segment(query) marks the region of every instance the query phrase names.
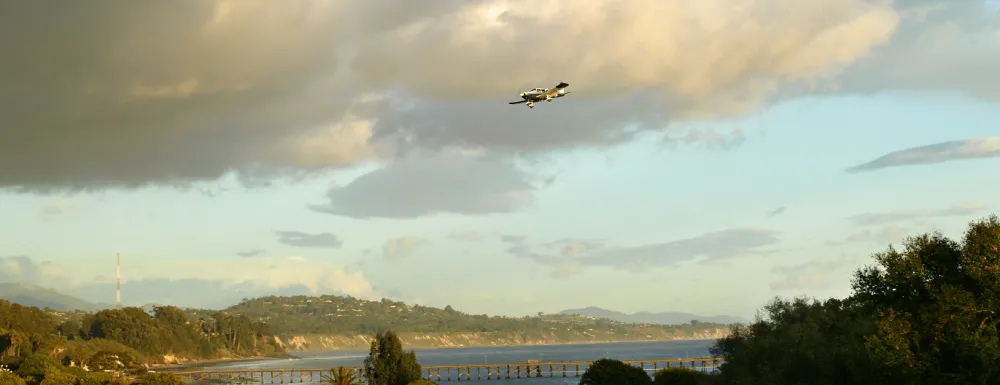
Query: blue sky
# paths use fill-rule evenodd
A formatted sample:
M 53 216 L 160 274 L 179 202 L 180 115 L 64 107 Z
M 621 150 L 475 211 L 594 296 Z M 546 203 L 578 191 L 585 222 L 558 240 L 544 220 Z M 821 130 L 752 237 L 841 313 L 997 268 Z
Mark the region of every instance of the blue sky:
M 247 6 L 246 18 L 210 24 L 216 39 L 150 30 L 148 39 L 165 39 L 162 51 L 144 52 L 124 41 L 109 43 L 106 54 L 140 58 L 173 55 L 176 68 L 165 69 L 135 58 L 134 67 L 115 70 L 97 55 L 81 61 L 79 74 L 40 83 L 41 90 L 25 82 L 0 96 L 50 102 L 49 111 L 21 102 L 0 111 L 0 123 L 14 140 L 0 142 L 0 232 L 0 280 L 33 282 L 98 302 L 113 302 L 114 254 L 123 253 L 123 302 L 220 307 L 246 296 L 305 293 L 384 297 L 478 313 L 518 315 L 592 305 L 622 311 L 680 311 L 749 317 L 772 296 L 845 296 L 852 270 L 870 261 L 870 255 L 909 236 L 933 230 L 958 237 L 968 222 L 997 211 L 1000 116 L 992 64 L 1000 65 L 1000 19 L 966 3 L 926 2 L 876 6 L 860 0 L 838 3 L 843 13 L 814 13 L 802 5 L 803 20 L 770 17 L 762 10 L 667 9 L 639 0 L 622 13 L 688 12 L 706 27 L 729 16 L 768 21 L 785 36 L 810 25 L 825 31 L 811 41 L 786 41 L 780 54 L 766 46 L 777 38 L 761 30 L 717 34 L 696 49 L 697 27 L 686 36 L 660 24 L 642 24 L 650 33 L 638 36 L 629 25 L 595 24 L 624 46 L 661 48 L 625 67 L 608 67 L 625 52 L 597 41 L 586 56 L 570 69 L 545 64 L 524 73 L 509 69 L 472 86 L 465 82 L 478 71 L 503 71 L 482 59 L 502 60 L 518 47 L 496 37 L 525 29 L 477 17 L 501 2 L 458 3 L 411 11 L 395 25 L 370 25 L 393 33 L 348 45 L 334 31 L 362 38 L 373 32 L 356 25 L 330 27 L 343 17 L 358 19 L 389 11 L 319 2 L 326 9 L 310 28 L 282 29 L 300 10 Z M 431 15 L 465 29 L 494 49 L 463 55 L 461 39 L 421 50 L 438 32 L 414 27 Z M 532 109 L 501 103 L 518 89 L 544 85 L 565 79 L 577 93 Z M 250 44 L 241 27 L 268 12 L 278 12 L 272 27 L 299 45 Z M 580 38 L 555 33 L 520 49 L 538 53 L 551 46 L 580 44 Z M 957 50 L 956 44 L 932 44 L 958 34 L 981 43 L 956 52 L 965 62 L 941 58 L 937 49 Z M 176 16 L 197 24 L 206 12 L 223 19 L 223 9 L 183 8 Z M 554 7 L 588 21 L 593 11 L 565 4 Z M 952 26 L 963 17 L 979 17 L 979 27 L 956 31 Z M 531 28 L 560 28 L 558 19 L 533 18 Z M 27 79 L 41 79 L 57 65 L 34 66 Z M 151 11 L 135 8 L 115 17 L 143 20 Z M 420 67 L 455 54 L 454 68 Z M 527 5 L 510 2 L 506 11 L 524 19 Z M 211 50 L 224 42 L 251 48 L 246 51 Z M 671 47 L 690 47 L 689 58 L 676 60 Z M 393 38 L 407 41 L 406 49 L 386 50 Z M 25 62 L 55 54 L 28 50 Z M 745 39 L 756 33 L 756 51 L 745 51 Z M 45 15 L 42 8 L 23 10 L 23 17 Z M 802 3 L 773 0 L 771 4 L 798 8 Z M 353 67 L 342 60 L 347 51 L 356 56 Z M 272 61 L 274 54 L 304 61 Z M 322 56 L 336 46 L 337 60 Z M 5 81 L 13 68 L 0 66 Z

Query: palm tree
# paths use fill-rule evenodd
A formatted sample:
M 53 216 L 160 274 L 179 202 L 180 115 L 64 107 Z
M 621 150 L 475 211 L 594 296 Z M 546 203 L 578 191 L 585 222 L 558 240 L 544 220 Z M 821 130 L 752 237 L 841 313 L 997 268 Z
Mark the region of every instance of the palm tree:
M 356 374 L 356 372 L 352 369 L 347 368 L 343 366 L 339 366 L 336 370 L 331 370 L 332 376 L 321 375 L 321 382 L 332 385 L 357 385 L 361 384 L 360 379 Z

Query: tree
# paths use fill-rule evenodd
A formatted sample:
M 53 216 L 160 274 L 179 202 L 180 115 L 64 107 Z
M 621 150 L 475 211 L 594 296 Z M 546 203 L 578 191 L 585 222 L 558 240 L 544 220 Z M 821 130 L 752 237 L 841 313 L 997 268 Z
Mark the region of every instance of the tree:
M 604 358 L 596 361 L 589 366 L 581 377 L 579 384 L 582 385 L 648 385 L 652 384 L 652 380 L 648 374 L 642 369 L 625 363 L 619 360 L 609 359 Z
M 343 366 L 339 366 L 336 370 L 332 370 L 332 376 L 327 376 L 323 375 L 321 378 L 321 382 L 333 385 L 353 385 L 360 384 L 360 379 L 356 377 L 356 373 L 354 371 Z
M 653 385 L 701 385 L 706 383 L 711 375 L 704 372 L 683 367 L 673 367 L 657 370 L 654 374 Z
M 389 330 L 384 333 L 377 333 L 371 344 L 369 356 L 364 360 L 365 376 L 368 385 L 406 385 L 421 378 L 421 366 L 417 363 L 414 351 L 404 352 L 401 341 L 393 331 Z
M 1000 383 L 1000 315 L 1000 230 L 1000 222 L 995 215 L 970 224 L 961 243 L 945 238 L 939 232 L 906 239 L 902 252 L 891 248 L 874 256 L 877 264 L 856 272 L 853 284 L 855 298 L 874 315 L 877 331 L 865 339 L 873 359 L 898 381 L 916 384 L 967 384 Z

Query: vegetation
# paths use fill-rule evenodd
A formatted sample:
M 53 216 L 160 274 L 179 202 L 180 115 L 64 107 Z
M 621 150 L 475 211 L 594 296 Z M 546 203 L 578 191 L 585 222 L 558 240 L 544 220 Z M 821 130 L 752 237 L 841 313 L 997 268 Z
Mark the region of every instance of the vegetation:
M 331 370 L 332 374 L 331 376 L 321 375 L 321 382 L 333 385 L 353 385 L 360 384 L 360 379 L 356 377 L 356 372 L 343 366 L 339 366 L 337 369 Z
M 725 359 L 718 379 L 721 384 L 885 384 L 889 383 L 935 385 L 1000 383 L 1000 271 L 1000 222 L 995 215 L 970 224 L 960 243 L 936 233 L 907 238 L 901 251 L 892 248 L 874 255 L 875 264 L 856 271 L 852 283 L 852 293 L 848 298 L 817 301 L 800 298 L 789 301 L 777 299 L 765 307 L 763 316 L 750 325 L 734 327 L 731 335 L 718 341 L 712 351 Z
M 364 362 L 364 375 L 368 385 L 406 385 L 421 379 L 421 366 L 417 361 L 414 351 L 403 352 L 402 343 L 394 331 L 389 330 L 384 333 L 377 333 L 371 344 L 369 355 Z
M 157 307 L 153 316 L 138 308 L 126 308 L 118 310 L 105 310 L 77 317 L 69 317 L 57 325 L 52 315 L 35 307 L 28 307 L 0 300 L 0 363 L 13 370 L 13 374 L 31 384 L 55 385 L 64 384 L 106 384 L 112 379 L 91 375 L 102 372 L 139 379 L 141 383 L 169 384 L 170 376 L 156 375 L 144 376 L 147 364 L 161 362 L 167 357 L 198 359 L 241 356 L 258 356 L 282 351 L 264 323 L 252 321 L 244 316 L 236 316 L 219 312 L 191 321 L 184 310 L 174 307 Z M 2 376 L 10 377 L 12 373 L 6 373 Z
M 580 336 L 600 334 L 603 340 L 630 340 L 669 336 L 691 336 L 700 332 L 729 328 L 724 324 L 693 322 L 677 325 L 632 324 L 597 318 L 564 314 L 552 315 L 539 314 L 531 317 L 509 317 L 466 314 L 447 306 L 443 309 L 407 304 L 386 299 L 379 301 L 368 301 L 346 296 L 325 295 L 317 297 L 302 296 L 282 297 L 273 296 L 254 299 L 247 299 L 225 310 L 227 313 L 244 315 L 251 319 L 266 322 L 277 335 L 285 336 L 302 335 L 370 335 L 383 330 L 393 329 L 400 333 L 497 333 L 518 335 L 523 339 L 541 339 L 552 338 L 564 341 L 578 340 Z
M 652 384 L 652 380 L 648 374 L 642 369 L 625 363 L 619 360 L 609 359 L 604 358 L 596 361 L 589 366 L 581 377 L 579 384 L 582 385 L 648 385 Z
M 653 380 L 653 385 L 702 385 L 709 384 L 712 379 L 708 373 L 683 367 L 671 367 L 658 370 L 654 373 Z

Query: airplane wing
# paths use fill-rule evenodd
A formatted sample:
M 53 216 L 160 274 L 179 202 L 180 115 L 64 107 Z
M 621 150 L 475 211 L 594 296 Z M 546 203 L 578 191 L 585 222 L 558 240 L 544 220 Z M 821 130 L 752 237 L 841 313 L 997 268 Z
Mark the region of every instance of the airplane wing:
M 568 87 L 570 85 L 564 82 L 560 82 L 558 85 L 553 88 L 549 90 L 543 95 L 542 96 L 543 98 L 547 96 L 550 97 L 554 97 L 561 90 Z
M 522 101 L 509 102 L 509 104 L 519 104 L 526 103 L 529 101 L 527 100 L 520 100 Z

